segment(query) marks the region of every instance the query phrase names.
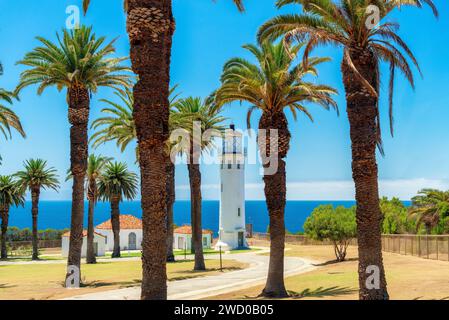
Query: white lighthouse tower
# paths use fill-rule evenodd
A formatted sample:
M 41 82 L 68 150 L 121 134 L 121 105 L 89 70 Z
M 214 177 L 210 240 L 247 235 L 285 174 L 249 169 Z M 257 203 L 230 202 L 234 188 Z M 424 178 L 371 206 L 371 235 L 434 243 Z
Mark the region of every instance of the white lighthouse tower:
M 220 211 L 219 242 L 216 249 L 220 246 L 222 250 L 230 250 L 247 247 L 246 232 L 245 201 L 245 154 L 243 146 L 243 138 L 241 133 L 235 131 L 235 126 L 231 124 L 231 130 L 227 130 L 225 138 L 223 142 L 223 151 L 220 157 L 221 163 L 221 180 Z

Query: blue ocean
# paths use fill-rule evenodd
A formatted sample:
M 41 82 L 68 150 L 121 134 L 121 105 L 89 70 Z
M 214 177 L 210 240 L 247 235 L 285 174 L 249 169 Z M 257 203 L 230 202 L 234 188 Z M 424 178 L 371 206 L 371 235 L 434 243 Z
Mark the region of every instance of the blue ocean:
M 286 206 L 285 221 L 287 230 L 294 233 L 301 231 L 306 218 L 310 215 L 314 208 L 322 204 L 332 204 L 336 206 L 343 205 L 341 206 L 350 207 L 354 205 L 355 201 L 288 201 Z M 39 230 L 50 228 L 55 229 L 64 229 L 70 227 L 71 201 L 41 201 L 39 215 Z M 269 220 L 267 208 L 264 201 L 248 201 L 246 204 L 246 213 L 247 223 L 253 224 L 255 232 L 266 232 L 269 224 Z M 217 234 L 219 225 L 219 201 L 203 201 L 203 228 L 212 230 Z M 10 217 L 10 226 L 14 226 L 20 228 L 31 228 L 31 202 L 27 202 L 24 207 L 15 208 L 11 208 Z M 186 224 L 190 224 L 190 201 L 177 201 L 174 208 L 175 224 L 179 226 Z M 108 203 L 98 203 L 95 212 L 95 224 L 99 224 L 110 219 L 110 207 Z M 142 214 L 140 202 L 123 202 L 120 207 L 122 214 L 130 214 L 135 216 L 141 218 Z M 85 216 L 87 218 L 87 212 Z

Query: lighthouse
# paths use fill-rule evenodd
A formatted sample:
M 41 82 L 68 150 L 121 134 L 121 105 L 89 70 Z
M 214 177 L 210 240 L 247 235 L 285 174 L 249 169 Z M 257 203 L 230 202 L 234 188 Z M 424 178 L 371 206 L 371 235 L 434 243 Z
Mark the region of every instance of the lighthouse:
M 227 130 L 223 143 L 223 149 L 220 158 L 221 165 L 220 170 L 221 183 L 220 198 L 219 241 L 216 249 L 229 250 L 247 248 L 246 231 L 245 202 L 245 152 L 243 146 L 243 138 L 242 134 L 236 131 L 233 124 L 229 130 Z

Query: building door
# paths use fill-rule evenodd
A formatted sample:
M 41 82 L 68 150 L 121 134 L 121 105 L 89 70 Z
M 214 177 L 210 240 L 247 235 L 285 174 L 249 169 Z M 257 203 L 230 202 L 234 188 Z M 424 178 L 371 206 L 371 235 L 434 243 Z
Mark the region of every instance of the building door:
M 130 233 L 129 236 L 129 244 L 128 246 L 129 250 L 136 250 L 137 248 L 137 237 L 135 233 Z
M 239 232 L 238 235 L 238 246 L 240 247 L 244 247 L 245 245 L 245 240 L 244 242 L 245 236 L 244 232 Z
M 178 239 L 178 249 L 181 250 L 185 250 L 184 238 L 180 237 Z
M 94 242 L 94 255 L 97 256 L 98 256 L 98 242 Z

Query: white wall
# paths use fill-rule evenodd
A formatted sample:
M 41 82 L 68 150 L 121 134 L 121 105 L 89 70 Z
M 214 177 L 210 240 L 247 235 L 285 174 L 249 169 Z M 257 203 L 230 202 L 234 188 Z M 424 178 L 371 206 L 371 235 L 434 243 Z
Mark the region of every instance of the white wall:
M 125 251 L 130 250 L 129 241 L 129 235 L 133 232 L 136 236 L 136 246 L 135 250 L 142 250 L 142 240 L 143 234 L 142 230 L 138 229 L 126 229 L 124 230 L 120 230 L 120 250 Z M 102 234 L 107 238 L 105 242 L 106 242 L 106 251 L 113 251 L 114 243 L 114 238 L 112 230 L 97 229 L 96 232 Z
M 185 234 L 176 234 L 175 232 L 174 237 L 174 250 L 191 250 L 191 239 L 192 239 L 191 235 Z M 203 234 L 203 242 L 205 238 L 206 239 L 207 244 L 202 246 L 204 247 L 202 248 L 209 249 L 210 249 L 212 244 L 212 238 L 211 234 Z
M 105 238 L 95 233 L 94 238 L 94 244 L 96 244 L 97 248 L 97 256 L 105 256 L 106 250 L 105 242 Z M 62 254 L 63 258 L 68 256 L 69 248 L 69 241 L 70 241 L 69 237 L 63 237 L 62 240 Z M 84 237 L 83 240 L 82 248 L 82 252 L 81 254 L 82 258 L 85 258 L 87 253 L 87 237 Z

